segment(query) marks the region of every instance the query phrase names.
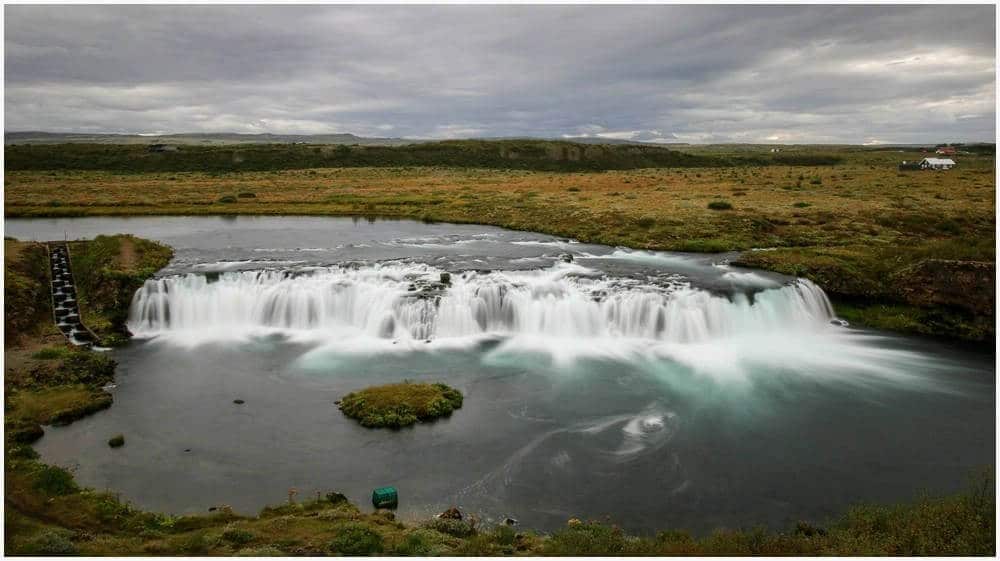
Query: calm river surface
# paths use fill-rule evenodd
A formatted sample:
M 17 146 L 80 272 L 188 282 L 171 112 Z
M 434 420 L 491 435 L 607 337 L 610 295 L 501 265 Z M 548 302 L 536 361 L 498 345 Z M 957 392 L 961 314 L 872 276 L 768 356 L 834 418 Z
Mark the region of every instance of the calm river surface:
M 726 266 L 727 255 L 692 255 L 634 251 L 482 226 L 306 217 L 147 217 L 135 218 L 7 219 L 5 235 L 41 241 L 127 232 L 175 247 L 175 260 L 135 296 L 129 325 L 137 337 L 113 354 L 119 364 L 114 407 L 66 427 L 48 429 L 36 446 L 45 461 L 72 468 L 83 485 L 115 491 L 142 508 L 189 514 L 225 503 L 246 514 L 285 500 L 290 487 L 302 497 L 337 489 L 366 509 L 374 486 L 397 486 L 402 518 L 427 517 L 454 504 L 494 521 L 510 515 L 524 526 L 551 531 L 572 517 L 609 519 L 637 532 L 677 526 L 695 531 L 764 524 L 781 529 L 800 519 L 821 522 L 859 501 L 895 501 L 960 489 L 971 469 L 994 462 L 994 357 L 934 343 L 839 325 L 820 289 L 807 281 Z M 448 419 L 399 431 L 365 429 L 341 414 L 333 402 L 356 388 L 405 379 L 446 382 L 465 393 L 465 405 Z M 111 450 L 105 441 L 124 432 L 126 446 Z

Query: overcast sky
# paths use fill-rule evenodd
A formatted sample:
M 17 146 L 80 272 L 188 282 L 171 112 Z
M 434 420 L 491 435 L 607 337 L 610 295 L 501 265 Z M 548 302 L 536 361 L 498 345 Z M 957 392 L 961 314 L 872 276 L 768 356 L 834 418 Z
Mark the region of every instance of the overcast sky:
M 353 133 L 365 136 L 452 138 L 499 136 L 597 136 L 667 142 L 797 142 L 890 143 L 993 140 L 995 136 L 995 6 L 581 6 L 5 6 L 5 128 L 9 131 L 168 133 L 189 132 Z

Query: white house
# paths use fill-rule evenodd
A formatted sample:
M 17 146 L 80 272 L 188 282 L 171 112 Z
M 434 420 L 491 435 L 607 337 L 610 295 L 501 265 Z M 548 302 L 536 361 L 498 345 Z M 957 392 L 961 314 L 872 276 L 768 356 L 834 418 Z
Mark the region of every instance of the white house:
M 948 170 L 955 166 L 956 164 L 952 159 L 932 158 L 924 158 L 920 163 L 921 169 Z

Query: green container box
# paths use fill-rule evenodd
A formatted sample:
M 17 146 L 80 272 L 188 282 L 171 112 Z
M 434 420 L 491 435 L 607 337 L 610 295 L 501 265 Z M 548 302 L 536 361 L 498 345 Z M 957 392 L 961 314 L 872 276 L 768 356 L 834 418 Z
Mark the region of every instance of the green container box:
M 381 508 L 395 509 L 398 505 L 398 493 L 395 487 L 388 486 L 374 489 L 372 495 L 372 500 L 373 504 L 376 509 Z

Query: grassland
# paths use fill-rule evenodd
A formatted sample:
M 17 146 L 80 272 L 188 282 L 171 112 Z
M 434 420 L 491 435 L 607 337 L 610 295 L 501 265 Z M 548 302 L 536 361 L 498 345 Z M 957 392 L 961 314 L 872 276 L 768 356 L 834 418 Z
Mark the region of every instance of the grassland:
M 965 492 L 949 497 L 922 496 L 911 503 L 891 506 L 859 505 L 841 517 L 823 524 L 801 522 L 786 531 L 724 529 L 699 537 L 677 529 L 636 537 L 611 524 L 569 520 L 566 527 L 549 535 L 504 526 L 484 527 L 471 515 L 459 520 L 439 518 L 402 524 L 385 510 L 366 514 L 337 493 L 263 509 L 257 516 L 240 516 L 225 505 L 204 516 L 175 516 L 136 509 L 112 493 L 81 488 L 67 469 L 42 463 L 29 444 L 44 434 L 41 424 L 62 424 L 111 405 L 110 397 L 98 388 L 113 378 L 115 365 L 106 355 L 69 348 L 43 313 L 27 315 L 38 322 L 21 330 L 26 336 L 5 339 L 5 551 L 9 554 L 54 555 L 367 555 L 709 555 L 730 554 L 989 555 L 995 551 L 995 494 L 991 469 L 973 478 Z M 76 254 L 100 256 L 101 267 L 78 267 L 77 284 L 91 283 L 95 274 L 144 271 L 128 242 L 141 246 L 151 242 L 123 237 L 76 248 Z M 41 276 L 24 282 L 47 283 L 41 246 L 7 240 L 18 250 L 5 253 L 6 271 L 42 271 Z M 146 256 L 163 255 L 151 249 Z
M 967 152 L 956 157 L 960 166 L 947 172 L 897 171 L 898 162 L 924 157 L 919 151 L 834 147 L 785 147 L 779 154 L 755 146 L 685 147 L 690 154 L 624 145 L 611 147 L 519 141 L 491 142 L 470 141 L 401 147 L 289 146 L 218 147 L 159 154 L 136 147 L 77 145 L 7 147 L 6 216 L 55 216 L 185 214 L 273 214 L 346 215 L 487 224 L 576 238 L 582 241 L 649 249 L 689 251 L 745 251 L 738 263 L 806 276 L 820 283 L 845 315 L 873 326 L 962 339 L 991 345 L 994 338 L 993 282 L 986 293 L 941 298 L 940 278 L 949 266 L 924 266 L 925 262 L 955 261 L 984 263 L 978 280 L 992 279 L 995 260 L 994 155 Z M 936 289 L 933 296 L 912 288 L 922 283 Z M 399 162 L 435 163 L 439 165 L 397 166 Z
M 382 427 L 399 428 L 449 415 L 462 406 L 463 396 L 459 391 L 444 384 L 415 383 L 404 380 L 404 382 L 370 387 L 349 394 L 343 397 L 338 406 L 348 417 L 356 419 L 365 427 Z

